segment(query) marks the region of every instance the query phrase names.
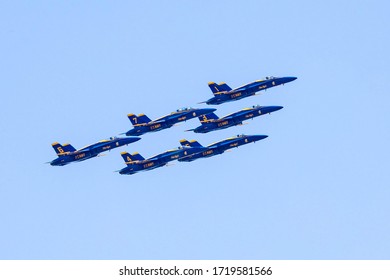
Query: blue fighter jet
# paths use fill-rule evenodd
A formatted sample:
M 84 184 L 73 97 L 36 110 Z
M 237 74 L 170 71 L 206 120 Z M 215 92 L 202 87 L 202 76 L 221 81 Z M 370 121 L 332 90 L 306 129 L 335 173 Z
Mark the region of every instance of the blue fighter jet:
M 256 94 L 256 92 L 269 88 L 287 83 L 293 81 L 298 78 L 294 77 L 273 77 L 271 76 L 261 80 L 257 80 L 253 82 L 246 84 L 234 89 L 230 88 L 226 83 L 217 84 L 213 82 L 209 82 L 208 84 L 210 88 L 214 95 L 214 97 L 206 101 L 199 103 L 205 103 L 209 105 L 218 105 L 224 103 L 242 99 Z
M 283 108 L 282 106 L 260 106 L 258 105 L 251 108 L 246 108 L 234 113 L 228 115 L 224 117 L 220 118 L 214 113 L 208 114 L 198 118 L 202 124 L 194 129 L 186 130 L 189 131 L 193 131 L 196 133 L 207 133 L 213 131 L 227 128 L 232 126 L 241 125 L 244 120 L 251 119 L 269 113 L 279 110 Z
M 232 137 L 212 144 L 208 145 L 205 150 L 188 156 L 178 160 L 181 161 L 190 162 L 200 158 L 205 158 L 221 154 L 230 149 L 236 147 L 247 144 L 258 141 L 264 139 L 268 137 L 267 135 L 237 135 L 236 137 Z M 190 141 L 190 142 L 184 139 L 180 141 L 180 142 L 183 147 L 204 147 L 195 140 Z
M 123 175 L 131 175 L 141 171 L 145 171 L 150 170 L 167 165 L 168 162 L 187 157 L 193 154 L 198 153 L 206 149 L 207 148 L 201 147 L 196 147 L 187 146 L 183 147 L 180 147 L 176 149 L 170 150 L 157 155 L 146 159 L 138 153 L 130 154 L 126 152 L 122 152 L 121 154 L 127 166 L 117 172 Z
M 49 163 L 53 166 L 62 166 L 74 162 L 82 161 L 88 159 L 98 156 L 101 152 L 108 151 L 115 148 L 135 142 L 141 139 L 140 137 L 130 137 L 122 138 L 112 137 L 107 140 L 102 140 L 96 143 L 92 144 L 80 149 L 81 150 L 76 150 L 72 145 L 68 144 L 61 145 L 57 142 L 53 143 L 52 146 L 56 152 L 58 157 Z
M 133 114 L 128 114 L 128 117 L 132 124 L 133 124 L 134 128 L 124 133 L 128 136 L 139 136 L 149 132 L 154 132 L 169 128 L 176 124 L 176 123 L 184 121 L 210 113 L 214 112 L 216 109 L 211 108 L 199 109 L 192 108 L 182 108 L 175 111 L 167 115 L 154 120 L 153 121 L 143 114 L 137 116 Z

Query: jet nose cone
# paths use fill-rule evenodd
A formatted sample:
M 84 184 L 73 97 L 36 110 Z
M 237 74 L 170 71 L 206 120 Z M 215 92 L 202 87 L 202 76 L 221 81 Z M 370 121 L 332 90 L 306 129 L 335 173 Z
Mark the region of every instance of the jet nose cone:
M 128 143 L 132 143 L 137 141 L 141 139 L 140 137 L 129 137 L 123 140 L 125 141 L 123 142 Z
M 285 77 L 284 80 L 285 78 L 285 83 L 291 82 L 297 79 L 297 77 Z
M 253 135 L 251 140 L 256 141 L 262 140 L 268 137 L 268 135 Z
M 269 113 L 277 111 L 282 109 L 284 107 L 282 106 L 269 106 L 266 108 L 266 112 Z

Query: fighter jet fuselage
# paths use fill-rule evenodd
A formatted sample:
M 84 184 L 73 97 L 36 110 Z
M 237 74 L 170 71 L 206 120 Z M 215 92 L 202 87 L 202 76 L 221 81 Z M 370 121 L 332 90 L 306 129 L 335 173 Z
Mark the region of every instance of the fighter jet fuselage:
M 86 160 L 97 156 L 104 151 L 108 151 L 115 148 L 135 142 L 141 139 L 140 137 L 132 137 L 118 138 L 114 137 L 107 140 L 102 140 L 96 143 L 87 146 L 77 151 L 72 145 L 68 144 L 61 145 L 57 142 L 53 143 L 52 145 L 58 156 L 59 157 L 49 163 L 53 166 L 62 166 L 70 163 L 75 162 Z
M 232 89 L 225 83 L 217 84 L 213 82 L 209 82 L 209 86 L 214 95 L 212 98 L 204 102 L 209 105 L 217 105 L 228 102 L 239 100 L 256 94 L 256 92 L 287 83 L 293 81 L 298 78 L 294 77 L 267 77 L 262 80 L 257 80 L 234 89 Z
M 213 113 L 205 115 L 199 118 L 201 125 L 191 130 L 197 133 L 207 133 L 213 131 L 224 129 L 232 126 L 241 125 L 245 120 L 252 119 L 259 116 L 279 110 L 283 108 L 282 106 L 260 106 L 258 105 L 251 108 L 246 108 L 234 113 L 228 115 L 224 117 L 220 118 Z
M 183 158 L 185 158 L 191 155 L 205 150 L 205 147 L 191 147 L 182 147 L 172 150 L 167 151 L 147 159 L 145 159 L 137 153 L 131 155 L 126 152 L 121 153 L 122 156 L 127 166 L 119 171 L 120 174 L 125 175 L 131 175 L 141 171 L 145 171 L 150 170 L 167 165 L 169 162 Z
M 190 162 L 200 158 L 205 158 L 210 157 L 221 154 L 230 149 L 238 147 L 246 144 L 253 143 L 260 140 L 264 139 L 268 137 L 267 135 L 237 135 L 237 136 L 230 138 L 208 145 L 204 150 L 199 152 L 180 159 L 178 160 L 181 161 Z M 197 141 L 193 140 L 189 142 L 183 138 L 180 142 L 182 146 L 189 146 L 202 147 Z

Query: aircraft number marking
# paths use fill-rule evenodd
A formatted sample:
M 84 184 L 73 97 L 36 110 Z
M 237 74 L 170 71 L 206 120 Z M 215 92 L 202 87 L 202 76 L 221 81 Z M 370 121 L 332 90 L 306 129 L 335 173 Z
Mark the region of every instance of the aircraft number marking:
M 137 117 L 134 117 L 133 120 L 136 125 L 137 123 Z
M 64 153 L 64 149 L 63 151 L 62 147 L 58 147 L 57 149 L 59 152 L 60 153 Z

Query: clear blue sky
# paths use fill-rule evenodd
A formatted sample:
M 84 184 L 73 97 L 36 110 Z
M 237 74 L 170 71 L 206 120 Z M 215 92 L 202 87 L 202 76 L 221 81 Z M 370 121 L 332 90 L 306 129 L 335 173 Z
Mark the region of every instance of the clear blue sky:
M 390 253 L 390 118 L 389 107 L 390 49 L 388 1 L 131 1 L 101 2 L 3 1 L 0 5 L 0 81 L 1 104 L 0 116 L 1 142 L 0 195 L 0 259 L 390 259 Z M 130 146 L 113 150 L 106 156 L 62 167 L 53 167 L 44 163 L 57 157 L 50 144 L 55 141 L 72 144 L 77 148 L 126 131 L 131 127 L 126 115 L 130 113 L 144 113 L 154 119 L 183 106 L 206 106 L 195 104 L 212 97 L 207 81 L 226 82 L 233 87 L 270 75 L 299 77 L 296 81 L 267 91 L 262 95 L 215 107 L 219 116 L 256 104 L 285 106 L 282 111 L 252 120 L 246 125 L 204 135 L 183 131 L 198 126 L 198 120 L 191 120 L 171 129 L 148 135 Z M 162 168 L 130 176 L 123 176 L 112 172 L 125 166 L 120 151 L 139 152 L 146 157 L 178 146 L 181 138 L 194 139 L 205 145 L 241 133 L 270 135 L 267 139 L 212 158 Z

